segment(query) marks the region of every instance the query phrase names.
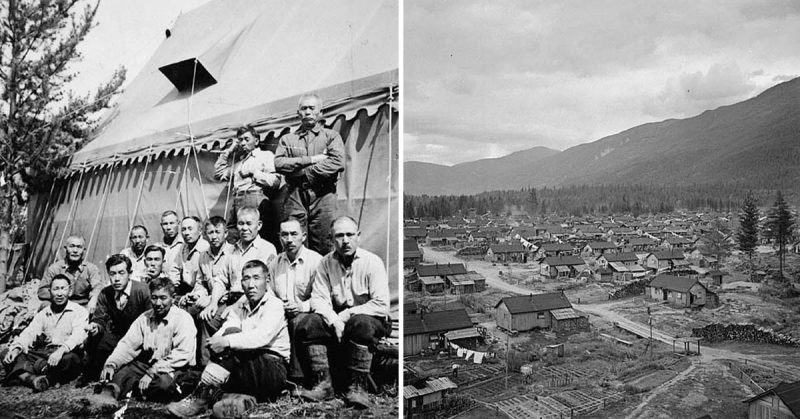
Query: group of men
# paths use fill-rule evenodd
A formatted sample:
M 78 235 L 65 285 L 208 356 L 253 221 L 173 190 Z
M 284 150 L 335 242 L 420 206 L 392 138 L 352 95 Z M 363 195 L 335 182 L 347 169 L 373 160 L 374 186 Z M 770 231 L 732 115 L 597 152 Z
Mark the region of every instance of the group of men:
M 277 185 L 285 179 L 268 176 L 270 168 L 251 160 L 253 153 L 233 165 L 235 231 L 224 217 L 213 216 L 204 221 L 192 215 L 180 219 L 174 210 L 161 214 L 162 243 L 150 244 L 147 228 L 138 224 L 130 230 L 130 246 L 105 260 L 108 286 L 95 265 L 85 260 L 85 239 L 74 235 L 66 240 L 64 259 L 47 267 L 38 292 L 44 308 L 0 356 L 6 371 L 6 384 L 23 384 L 42 392 L 52 385 L 78 379 L 81 385 L 100 380 L 102 390 L 88 401 L 103 408 L 116 408 L 118 401 L 131 395 L 168 403 L 167 410 L 177 417 L 192 417 L 212 408 L 216 416 L 236 417 L 257 403 L 274 399 L 285 389 L 309 401 L 333 399 L 335 388 L 345 394 L 345 401 L 360 409 L 371 405 L 367 396 L 373 353 L 378 342 L 388 334 L 389 290 L 387 272 L 380 257 L 359 247 L 360 235 L 357 222 L 348 216 L 334 217 L 335 179 L 343 160 L 341 139 L 335 132 L 320 127 L 320 98 L 310 95 L 299 100 L 300 129 L 281 138 L 274 165 L 284 175 L 289 192 L 278 236 L 282 252 L 258 235 L 264 218 L 248 188 L 253 185 Z M 192 372 L 200 378 L 193 391 L 187 392 Z

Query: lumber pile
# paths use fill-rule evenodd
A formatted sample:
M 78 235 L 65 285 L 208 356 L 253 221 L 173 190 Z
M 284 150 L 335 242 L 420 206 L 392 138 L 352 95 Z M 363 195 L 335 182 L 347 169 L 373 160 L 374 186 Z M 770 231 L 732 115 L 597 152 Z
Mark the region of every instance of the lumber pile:
M 748 342 L 780 345 L 787 346 L 800 346 L 800 340 L 795 339 L 790 336 L 774 332 L 774 331 L 758 327 L 752 324 L 724 324 L 714 323 L 701 328 L 692 328 L 692 336 L 704 338 L 707 341 L 712 343 L 716 342 L 729 341 Z

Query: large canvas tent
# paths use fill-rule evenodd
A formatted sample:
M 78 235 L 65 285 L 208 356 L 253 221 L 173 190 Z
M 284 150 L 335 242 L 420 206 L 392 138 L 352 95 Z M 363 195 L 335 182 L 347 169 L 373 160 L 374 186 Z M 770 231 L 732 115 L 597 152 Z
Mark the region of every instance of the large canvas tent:
M 297 101 L 303 93 L 318 93 L 324 100 L 325 125 L 339 132 L 345 142 L 346 162 L 338 184 L 338 212 L 354 216 L 360 223 L 363 247 L 380 255 L 388 265 L 394 307 L 397 300 L 397 224 L 398 150 L 397 146 L 398 46 L 398 5 L 393 0 L 291 1 L 214 0 L 179 17 L 160 47 L 127 89 L 94 138 L 72 158 L 69 177 L 57 180 L 49 192 L 35 195 L 30 202 L 28 236 L 34 250 L 30 273 L 36 277 L 58 256 L 67 234 L 82 234 L 87 240 L 88 260 L 101 266 L 107 256 L 126 247 L 128 230 L 133 224 L 145 224 L 153 242 L 160 240 L 159 216 L 165 209 L 176 209 L 181 215 L 224 215 L 231 204 L 227 184 L 213 180 L 213 164 L 220 151 L 244 123 L 255 127 L 264 141 L 271 143 L 299 125 L 296 115 Z

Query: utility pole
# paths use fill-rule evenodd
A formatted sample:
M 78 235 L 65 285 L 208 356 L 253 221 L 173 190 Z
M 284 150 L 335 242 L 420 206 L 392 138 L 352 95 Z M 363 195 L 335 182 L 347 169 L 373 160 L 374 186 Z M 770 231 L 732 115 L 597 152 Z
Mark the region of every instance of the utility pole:
M 508 385 L 509 365 L 510 351 L 509 340 L 510 330 L 508 330 L 506 334 L 507 337 L 506 342 L 506 364 L 505 373 L 506 371 L 505 378 L 505 389 L 508 390 Z

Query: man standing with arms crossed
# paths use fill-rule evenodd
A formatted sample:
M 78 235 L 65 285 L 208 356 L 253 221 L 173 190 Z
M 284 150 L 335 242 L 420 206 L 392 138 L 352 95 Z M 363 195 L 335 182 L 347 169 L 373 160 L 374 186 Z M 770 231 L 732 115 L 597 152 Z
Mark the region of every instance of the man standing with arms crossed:
M 289 186 L 288 196 L 284 206 L 285 216 L 298 219 L 308 233 L 308 247 L 323 255 L 328 253 L 331 248 L 330 243 L 329 226 L 336 210 L 336 186 L 339 172 L 344 170 L 345 151 L 343 142 L 338 132 L 322 127 L 322 102 L 318 95 L 311 94 L 300 96 L 298 107 L 298 115 L 301 120 L 301 126 L 296 130 L 286 135 L 280 140 L 275 157 L 275 165 L 277 172 L 286 176 L 286 181 Z
M 346 355 L 346 366 L 350 374 L 348 391 L 345 397 L 348 403 L 359 408 L 371 407 L 367 394 L 369 375 L 372 362 L 372 353 L 379 341 L 390 332 L 386 322 L 388 317 L 390 296 L 386 269 L 380 257 L 364 249 L 359 248 L 360 234 L 356 221 L 346 215 L 333 220 L 331 230 L 335 250 L 324 257 L 318 266 L 312 291 L 311 306 L 316 314 L 307 316 L 297 326 L 295 334 L 308 356 L 315 379 L 314 389 L 300 393 L 303 398 L 314 401 L 324 400 L 333 396 L 327 347 L 339 343 Z

